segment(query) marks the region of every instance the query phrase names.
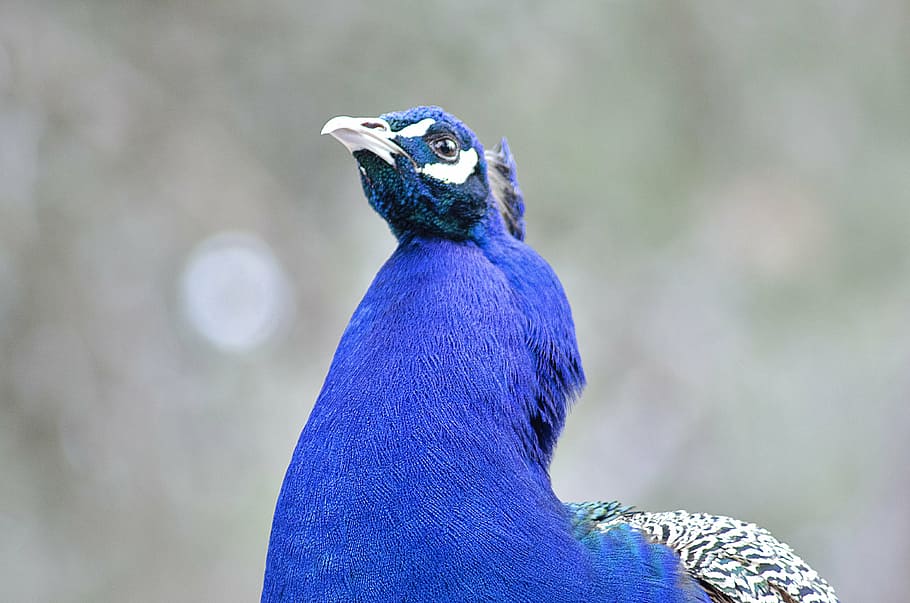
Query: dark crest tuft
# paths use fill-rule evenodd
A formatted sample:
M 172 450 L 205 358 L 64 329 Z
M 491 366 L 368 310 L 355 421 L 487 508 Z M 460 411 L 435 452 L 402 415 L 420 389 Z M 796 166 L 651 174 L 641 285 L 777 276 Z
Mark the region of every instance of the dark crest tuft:
M 495 149 L 485 151 L 485 156 L 488 166 L 488 175 L 491 191 L 495 199 L 501 214 L 510 233 L 518 240 L 523 240 L 525 235 L 523 195 L 518 184 L 514 159 L 510 151 L 506 138 L 502 139 Z

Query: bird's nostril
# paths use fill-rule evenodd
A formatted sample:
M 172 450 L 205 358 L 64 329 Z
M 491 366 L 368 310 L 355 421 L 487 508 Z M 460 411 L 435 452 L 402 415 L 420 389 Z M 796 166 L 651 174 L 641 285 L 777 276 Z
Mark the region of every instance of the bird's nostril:
M 382 131 L 388 130 L 386 124 L 379 122 L 372 121 L 362 122 L 362 126 L 371 129 L 376 129 Z

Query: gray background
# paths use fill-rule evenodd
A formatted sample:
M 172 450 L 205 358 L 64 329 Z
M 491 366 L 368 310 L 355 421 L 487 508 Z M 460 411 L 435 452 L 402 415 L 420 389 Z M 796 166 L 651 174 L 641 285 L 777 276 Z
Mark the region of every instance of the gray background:
M 724 2 L 302 2 L 289 0 L 3 2 L 0 8 L 0 600 L 115 601 L 255 600 L 258 596 L 273 505 L 287 461 L 347 319 L 394 241 L 363 199 L 353 162 L 341 146 L 317 133 L 336 114 L 372 115 L 417 104 L 438 103 L 463 118 L 488 145 L 509 136 L 527 202 L 528 241 L 553 263 L 573 304 L 590 386 L 571 416 L 552 471 L 557 492 L 566 499 L 613 498 L 645 508 L 701 510 L 756 521 L 790 544 L 837 587 L 844 601 L 903 601 L 910 587 L 909 495 L 910 361 L 910 5 L 901 1 L 774 2 L 736 8 Z

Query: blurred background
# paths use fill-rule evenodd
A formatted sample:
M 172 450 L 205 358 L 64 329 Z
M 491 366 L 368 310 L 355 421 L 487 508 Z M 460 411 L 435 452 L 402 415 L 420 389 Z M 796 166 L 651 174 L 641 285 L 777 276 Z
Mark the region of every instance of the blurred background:
M 685 508 L 755 520 L 789 543 L 838 589 L 843 600 L 903 601 L 910 586 L 910 306 L 910 5 L 903 1 L 774 2 L 735 8 L 724 2 L 394 2 L 2 0 L 0 12 L 0 599 L 8 601 L 250 601 L 258 598 L 273 507 L 287 462 L 347 320 L 378 268 L 393 249 L 393 237 L 363 199 L 354 163 L 341 146 L 317 133 L 334 114 L 373 115 L 418 104 L 440 104 L 466 121 L 488 145 L 508 135 L 527 202 L 528 241 L 553 263 L 572 301 L 590 385 L 569 420 L 553 469 L 555 488 L 564 499 L 617 499 L 652 511 Z

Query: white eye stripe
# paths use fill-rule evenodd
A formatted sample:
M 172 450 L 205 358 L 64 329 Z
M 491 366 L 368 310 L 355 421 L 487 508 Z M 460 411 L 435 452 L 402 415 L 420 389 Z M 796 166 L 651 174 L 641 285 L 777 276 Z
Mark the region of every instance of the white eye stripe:
M 453 163 L 436 163 L 426 164 L 417 171 L 438 180 L 452 184 L 463 184 L 474 171 L 478 162 L 478 154 L 474 148 L 469 149 L 461 151 L 457 161 Z
M 394 133 L 395 136 L 411 138 L 423 136 L 435 122 L 435 120 L 431 118 L 426 118 L 418 122 L 405 127 Z

